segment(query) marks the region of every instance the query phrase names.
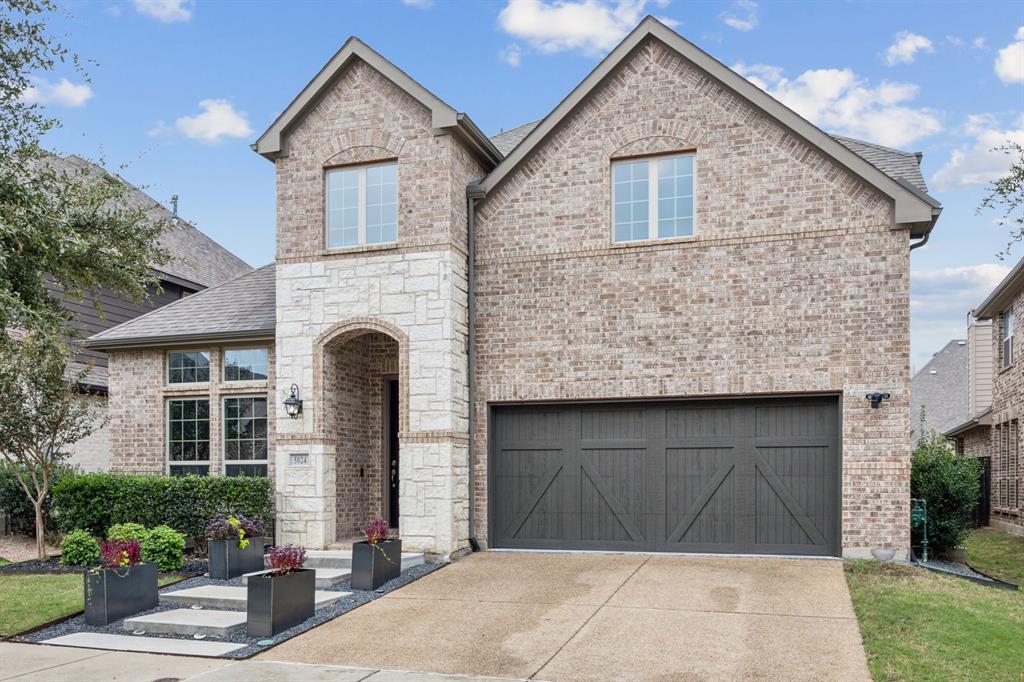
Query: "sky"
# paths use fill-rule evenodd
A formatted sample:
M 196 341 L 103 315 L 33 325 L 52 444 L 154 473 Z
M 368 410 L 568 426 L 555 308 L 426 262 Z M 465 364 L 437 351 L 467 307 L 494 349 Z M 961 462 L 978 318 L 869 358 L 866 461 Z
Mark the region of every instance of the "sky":
M 1024 244 L 999 259 L 1007 244 L 1008 230 L 995 224 L 996 213 L 976 211 L 990 181 L 1007 170 L 1008 157 L 989 150 L 1011 139 L 1024 144 L 1024 2 L 811 2 L 639 0 L 379 0 L 371 2 L 219 2 L 211 0 L 65 0 L 50 25 L 69 48 L 87 61 L 88 81 L 69 67 L 38 78 L 27 95 L 63 122 L 44 141 L 51 149 L 100 161 L 166 205 L 177 194 L 180 214 L 255 267 L 272 261 L 274 250 L 274 166 L 248 148 L 351 34 L 356 35 L 490 134 L 545 116 L 647 13 L 655 16 L 825 130 L 924 154 L 922 168 L 931 192 L 945 207 L 929 243 L 911 254 L 911 367 L 917 370 L 950 339 L 964 337 L 967 315 L 1024 254 Z

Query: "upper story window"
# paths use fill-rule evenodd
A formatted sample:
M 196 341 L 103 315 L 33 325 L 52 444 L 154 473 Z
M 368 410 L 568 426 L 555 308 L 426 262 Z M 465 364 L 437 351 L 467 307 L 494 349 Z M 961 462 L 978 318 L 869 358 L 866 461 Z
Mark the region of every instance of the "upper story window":
M 187 352 L 172 352 L 168 354 L 168 383 L 185 383 L 208 382 L 210 378 L 210 353 L 205 351 L 189 351 Z
M 620 242 L 688 236 L 694 234 L 694 155 L 690 153 L 613 162 L 612 166 L 613 198 L 613 241 Z
M 397 162 L 331 169 L 327 171 L 326 182 L 327 248 L 333 248 L 393 242 L 397 241 Z
M 1012 310 L 1008 310 L 1003 313 L 1002 320 L 1002 367 L 1009 367 L 1013 362 L 1013 357 L 1014 351 L 1013 344 L 1014 322 L 1014 315 Z
M 266 380 L 268 377 L 268 350 L 264 348 L 253 348 L 251 349 L 225 349 L 224 354 L 224 382 Z

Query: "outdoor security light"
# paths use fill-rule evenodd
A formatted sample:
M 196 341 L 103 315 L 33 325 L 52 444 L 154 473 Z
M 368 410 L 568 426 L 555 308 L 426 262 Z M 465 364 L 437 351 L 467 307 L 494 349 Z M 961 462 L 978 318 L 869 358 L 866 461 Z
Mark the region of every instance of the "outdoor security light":
M 882 401 L 890 399 L 891 397 L 890 393 L 874 392 L 866 395 L 865 399 L 869 401 L 871 408 L 878 409 Z
M 290 395 L 284 402 L 285 409 L 287 413 L 291 418 L 296 419 L 301 415 L 303 402 L 299 395 L 299 387 L 293 383 L 290 389 Z

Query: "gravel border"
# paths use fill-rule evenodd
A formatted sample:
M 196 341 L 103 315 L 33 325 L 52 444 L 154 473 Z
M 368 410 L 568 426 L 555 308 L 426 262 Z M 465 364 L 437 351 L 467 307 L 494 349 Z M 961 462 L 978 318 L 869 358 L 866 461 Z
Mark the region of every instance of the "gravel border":
M 374 591 L 352 590 L 349 579 L 337 584 L 330 591 L 351 592 L 351 594 L 328 607 L 316 611 L 313 617 L 271 638 L 274 643 L 264 646 L 257 645 L 263 638 L 249 636 L 244 630 L 229 637 L 207 636 L 204 641 L 227 642 L 245 644 L 245 647 L 224 655 L 218 658 L 244 659 L 271 648 L 293 637 L 340 616 L 351 610 L 376 599 L 445 566 L 447 563 L 423 564 L 405 570 L 400 576 Z M 106 626 L 90 626 L 85 623 L 84 615 L 79 615 L 36 631 L 10 637 L 6 641 L 34 643 L 77 632 L 88 632 L 125 635 L 131 633 L 123 629 L 123 619 Z M 180 590 L 207 585 L 230 586 L 242 586 L 241 578 L 224 581 L 211 579 L 207 577 L 195 577 L 160 589 L 161 594 L 169 594 Z M 188 607 L 162 602 L 157 608 L 137 613 L 133 617 Z M 146 632 L 145 636 L 182 640 L 187 637 Z
M 968 564 L 940 559 L 929 558 L 928 563 L 922 562 L 915 553 L 912 558 L 914 564 L 925 569 L 936 573 L 960 577 L 979 584 L 1013 590 L 1019 589 L 1016 585 L 993 578 L 976 570 Z

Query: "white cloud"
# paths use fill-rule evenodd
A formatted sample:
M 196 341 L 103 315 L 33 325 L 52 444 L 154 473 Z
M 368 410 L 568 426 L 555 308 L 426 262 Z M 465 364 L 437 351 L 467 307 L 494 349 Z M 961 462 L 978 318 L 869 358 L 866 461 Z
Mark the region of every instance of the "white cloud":
M 921 367 L 952 338 L 965 338 L 968 312 L 980 303 L 1005 276 L 1009 270 L 1009 266 L 993 263 L 921 270 L 912 270 L 911 275 L 910 305 L 912 320 L 911 328 L 912 366 Z
M 1003 153 L 992 150 L 1012 141 L 1024 146 L 1024 114 L 1008 126 L 1002 125 L 996 116 L 990 114 L 970 115 L 961 132 L 971 138 L 970 142 L 953 150 L 949 160 L 933 175 L 931 182 L 938 189 L 944 189 L 983 184 L 996 179 L 1004 174 L 1009 170 L 1012 158 Z
M 728 26 L 737 30 L 745 32 L 750 31 L 757 27 L 759 20 L 757 14 L 757 3 L 752 0 L 736 0 L 733 4 L 733 9 L 720 15 L 724 23 Z
M 539 52 L 549 54 L 566 51 L 579 51 L 588 56 L 602 56 L 613 48 L 631 30 L 638 24 L 648 0 L 617 0 L 613 3 L 597 0 L 510 0 L 499 14 L 499 24 L 505 32 L 524 41 Z
M 926 37 L 912 33 L 908 31 L 903 31 L 895 36 L 895 42 L 886 50 L 886 62 L 890 65 L 913 62 L 918 52 L 935 52 L 931 40 Z
M 816 69 L 806 71 L 794 79 L 787 79 L 780 67 L 762 64 L 748 65 L 741 63 L 732 67 L 756 85 L 816 125 L 825 129 L 889 146 L 900 147 L 941 130 L 942 126 L 932 111 L 926 108 L 913 108 L 907 105 L 919 92 L 918 86 L 907 83 L 884 82 L 873 86 L 847 68 Z
M 1024 83 L 1024 25 L 1017 29 L 1014 38 L 1015 42 L 998 51 L 994 67 L 997 75 L 1001 81 L 1008 84 L 1019 83 Z
M 402 3 L 407 6 L 413 7 L 419 9 L 426 9 L 432 7 L 434 4 L 434 0 L 402 0 Z
M 499 53 L 499 58 L 507 64 L 513 67 L 518 67 L 521 63 L 521 48 L 515 44 L 511 44 Z
M 136 11 L 140 13 L 165 23 L 186 22 L 190 20 L 195 6 L 194 0 L 133 0 Z
M 45 105 L 51 104 L 71 108 L 82 107 L 94 94 L 89 84 L 85 83 L 78 84 L 72 83 L 65 78 L 55 83 L 40 77 L 32 78 L 32 85 L 25 89 L 21 96 L 23 100 L 30 103 Z
M 185 116 L 178 118 L 175 122 L 175 127 L 178 132 L 188 138 L 201 140 L 205 142 L 217 142 L 223 137 L 242 138 L 251 135 L 252 131 L 244 114 L 236 111 L 228 100 L 218 99 L 208 99 L 200 101 L 199 105 L 203 112 L 195 116 Z

